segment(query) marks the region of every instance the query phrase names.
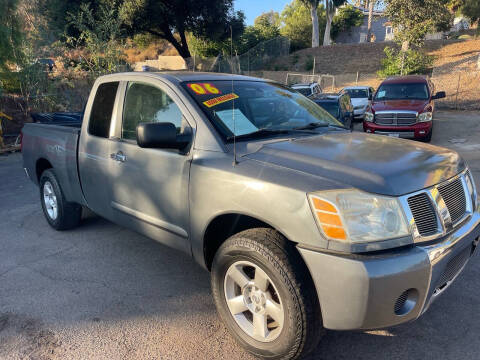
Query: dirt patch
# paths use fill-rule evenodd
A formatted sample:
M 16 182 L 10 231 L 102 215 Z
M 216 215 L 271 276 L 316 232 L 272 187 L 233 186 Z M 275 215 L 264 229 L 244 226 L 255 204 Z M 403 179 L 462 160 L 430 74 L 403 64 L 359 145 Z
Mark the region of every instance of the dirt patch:
M 44 328 L 42 323 L 37 320 L 10 313 L 0 313 L 0 358 L 5 359 L 20 359 L 43 360 L 49 360 L 58 359 L 57 349 L 60 345 L 60 341 L 55 336 L 53 332 Z

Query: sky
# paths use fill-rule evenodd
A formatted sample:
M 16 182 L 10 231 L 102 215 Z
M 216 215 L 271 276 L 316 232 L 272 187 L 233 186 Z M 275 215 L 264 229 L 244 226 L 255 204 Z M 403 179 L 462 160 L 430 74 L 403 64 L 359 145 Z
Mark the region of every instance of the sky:
M 247 25 L 253 25 L 254 19 L 261 14 L 268 11 L 272 10 L 276 11 L 280 13 L 284 9 L 285 5 L 291 2 L 291 0 L 234 0 L 234 9 L 243 11 L 246 17 L 246 21 Z

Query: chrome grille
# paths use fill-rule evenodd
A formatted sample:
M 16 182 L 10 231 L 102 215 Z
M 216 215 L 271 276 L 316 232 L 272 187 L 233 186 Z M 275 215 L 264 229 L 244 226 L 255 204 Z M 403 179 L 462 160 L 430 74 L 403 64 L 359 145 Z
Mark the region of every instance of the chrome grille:
M 417 119 L 417 114 L 414 112 L 377 112 L 375 115 L 375 123 L 382 125 L 400 125 L 398 126 L 407 125 L 411 125 L 416 123 Z
M 457 179 L 445 185 L 439 186 L 438 189 L 448 209 L 453 224 L 460 220 L 466 213 L 466 198 L 464 189 L 461 178 L 457 178 Z
M 426 193 L 420 193 L 420 194 L 410 197 L 407 201 L 415 221 L 418 231 L 421 236 L 429 236 L 434 234 L 438 231 L 437 225 L 437 221 L 436 212 L 429 197 Z

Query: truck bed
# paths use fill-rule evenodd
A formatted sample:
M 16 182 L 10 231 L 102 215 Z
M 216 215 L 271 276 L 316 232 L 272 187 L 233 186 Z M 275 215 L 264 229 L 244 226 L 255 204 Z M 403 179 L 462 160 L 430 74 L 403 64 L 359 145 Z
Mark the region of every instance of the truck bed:
M 44 168 L 53 167 L 67 200 L 83 204 L 84 202 L 78 174 L 77 155 L 78 143 L 80 132 L 80 124 L 66 124 L 60 125 L 49 123 L 26 123 L 22 131 L 23 135 L 23 146 L 22 150 L 23 154 L 24 166 L 29 176 L 35 183 L 39 184 L 39 175 Z

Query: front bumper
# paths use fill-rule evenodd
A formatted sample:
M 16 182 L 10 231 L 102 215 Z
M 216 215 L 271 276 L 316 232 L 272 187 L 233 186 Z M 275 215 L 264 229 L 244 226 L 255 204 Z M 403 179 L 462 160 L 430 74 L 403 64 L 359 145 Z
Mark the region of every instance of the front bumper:
M 360 109 L 354 109 L 354 118 L 357 119 L 364 119 L 366 109 L 364 108 Z
M 405 126 L 391 126 L 379 125 L 372 122 L 363 121 L 363 127 L 365 132 L 378 134 L 385 135 L 394 135 L 403 138 L 407 138 L 418 139 L 426 137 L 430 132 L 432 128 L 432 122 L 425 122 L 417 123 L 413 125 Z
M 417 246 L 388 253 L 371 255 L 345 256 L 315 251 L 298 247 L 314 281 L 320 303 L 324 327 L 335 330 L 376 329 L 388 327 L 416 319 L 427 310 L 430 305 L 457 277 L 473 255 L 480 235 L 480 214 L 478 208 L 464 224 L 435 244 L 427 246 Z

